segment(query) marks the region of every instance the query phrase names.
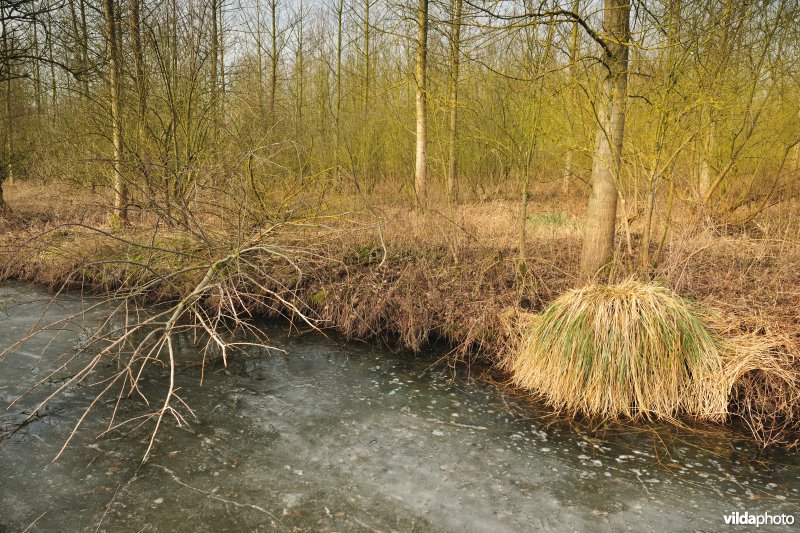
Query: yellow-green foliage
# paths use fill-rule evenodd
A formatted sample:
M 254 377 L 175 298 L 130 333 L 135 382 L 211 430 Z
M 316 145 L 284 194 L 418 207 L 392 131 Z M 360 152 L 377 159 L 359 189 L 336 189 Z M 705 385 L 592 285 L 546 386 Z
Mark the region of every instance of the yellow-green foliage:
M 522 327 L 517 344 L 508 356 L 508 364 L 516 385 L 537 392 L 558 409 L 610 417 L 673 417 L 681 413 L 718 421 L 727 415 L 729 396 L 733 383 L 749 364 L 729 364 L 729 358 L 750 358 L 751 351 L 739 351 L 717 334 L 703 321 L 713 319 L 697 306 L 661 286 L 628 280 L 616 285 L 592 285 L 565 293 Z

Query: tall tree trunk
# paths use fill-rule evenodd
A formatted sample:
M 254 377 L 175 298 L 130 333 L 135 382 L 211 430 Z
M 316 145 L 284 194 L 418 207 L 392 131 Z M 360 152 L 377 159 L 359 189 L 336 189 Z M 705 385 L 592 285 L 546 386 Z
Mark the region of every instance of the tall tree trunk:
M 219 63 L 218 67 L 219 75 L 219 91 L 221 99 L 220 102 L 220 118 L 224 123 L 225 109 L 225 96 L 227 88 L 226 83 L 225 54 L 224 17 L 224 0 L 218 0 L 218 11 L 215 15 L 218 20 L 217 32 L 218 36 L 218 47 Z
M 135 83 L 137 95 L 136 134 L 136 155 L 141 175 L 144 179 L 149 203 L 154 202 L 155 191 L 145 160 L 145 150 L 144 145 L 146 133 L 147 91 L 145 76 L 145 67 L 141 36 L 141 0 L 131 0 L 130 30 L 135 73 Z
M 259 115 L 263 114 L 266 109 L 265 91 L 264 82 L 263 55 L 262 29 L 261 8 L 261 2 L 257 0 L 255 7 L 256 23 L 255 21 L 256 57 L 257 79 L 257 94 Z
M 5 170 L 4 161 L 0 160 L 0 215 L 2 215 L 8 208 L 7 204 L 4 198 L 4 192 L 3 187 L 5 179 L 5 175 L 4 174 Z
M 460 44 L 463 0 L 451 0 L 452 15 L 450 33 L 450 61 L 451 65 L 450 78 L 449 143 L 449 158 L 447 181 L 448 198 L 451 204 L 455 204 L 457 200 L 458 166 L 457 142 L 458 108 L 459 70 L 460 62 Z
M 574 21 L 571 33 L 569 75 L 570 84 L 568 91 L 569 104 L 572 105 L 575 101 L 575 91 L 574 86 L 576 83 L 577 70 L 576 65 L 579 47 L 578 32 L 578 23 Z M 568 193 L 574 172 L 574 148 L 569 145 L 565 158 L 565 162 L 562 177 L 562 192 Z M 574 0 L 572 6 L 572 11 L 577 14 L 580 9 L 580 0 Z M 575 133 L 573 130 L 570 141 L 574 141 Z
M 592 189 L 588 204 L 586 233 L 584 237 L 581 266 L 583 275 L 592 278 L 598 275 L 611 260 L 614 248 L 617 204 L 617 183 L 620 171 L 625 122 L 625 111 L 628 70 L 628 44 L 630 40 L 630 0 L 604 0 L 603 31 L 606 48 L 604 55 L 606 74 L 604 85 L 604 101 L 600 127 L 597 134 L 592 169 Z
M 12 100 L 12 79 L 14 76 L 14 71 L 10 62 L 4 65 L 6 72 L 0 72 L 6 78 L 4 84 L 4 128 L 3 151 L 4 177 L 7 181 L 9 185 L 13 185 L 15 176 L 14 169 L 14 122 Z M 3 16 L 2 39 L 3 52 L 7 54 L 11 55 L 11 50 L 9 40 L 9 28 L 5 16 Z
M 370 47 L 371 43 L 370 28 L 370 4 L 372 0 L 364 0 L 364 18 L 363 23 L 364 55 L 363 106 L 363 112 L 365 120 L 368 115 L 370 100 L 371 66 L 371 52 Z
M 303 118 L 305 91 L 305 56 L 304 52 L 305 40 L 305 12 L 301 1 L 300 14 L 298 19 L 297 48 L 295 60 L 296 74 L 296 100 L 295 104 L 296 124 L 296 138 L 300 141 L 303 131 Z
M 135 74 L 135 81 L 138 99 L 137 102 L 137 131 L 139 138 L 139 144 L 143 139 L 146 115 L 147 101 L 147 89 L 145 83 L 145 71 L 144 58 L 141 37 L 141 0 L 131 0 L 131 18 L 130 23 L 132 50 L 133 54 Z
M 14 120 L 12 114 L 13 110 L 12 101 L 12 87 L 11 76 L 5 81 L 5 116 L 6 120 L 5 129 L 5 158 L 6 178 L 9 185 L 13 185 L 15 180 L 14 163 Z
M 3 191 L 3 186 L 9 175 L 11 169 L 10 154 L 7 147 L 4 142 L 3 148 L 0 152 L 0 214 L 8 209 L 4 198 Z M 6 29 L 4 24 L 3 31 L 3 45 L 6 46 L 7 40 L 5 31 Z M 9 90 L 7 83 L 6 92 Z M 6 114 L 8 117 L 8 110 L 6 110 Z M 10 80 L 10 72 L 8 77 Z M 9 102 L 7 98 L 5 102 Z M 8 133 L 8 126 L 6 129 Z
M 569 147 L 566 154 L 565 158 L 564 167 L 562 175 L 562 193 L 568 193 L 570 188 L 570 184 L 574 173 L 574 151 L 572 147 Z
M 38 21 L 36 16 L 33 17 L 31 28 L 32 40 L 32 44 L 34 52 L 33 63 L 33 83 L 35 107 L 37 115 L 41 115 L 43 111 L 42 103 L 41 90 L 42 85 L 41 80 L 41 56 L 40 45 L 38 37 Z
M 220 33 L 218 17 L 220 0 L 211 0 L 211 113 L 211 141 L 213 146 L 212 150 L 219 150 L 219 135 L 221 124 L 221 119 L 220 107 L 221 101 L 219 95 L 219 56 L 220 52 L 219 45 L 219 35 Z M 212 184 L 216 187 L 216 172 L 212 176 Z
M 337 37 L 336 60 L 336 67 L 335 74 L 336 78 L 335 95 L 335 134 L 334 157 L 334 182 L 340 186 L 339 180 L 341 129 L 340 121 L 341 117 L 342 91 L 342 65 L 343 43 L 343 18 L 344 0 L 338 0 L 336 9 L 337 21 Z
M 122 172 L 123 146 L 121 114 L 120 75 L 116 18 L 116 6 L 114 0 L 103 0 L 105 37 L 108 54 L 108 84 L 110 99 L 110 114 L 112 130 L 113 154 L 113 161 L 114 213 L 111 221 L 126 224 L 128 219 L 127 206 L 128 201 L 126 184 Z
M 715 123 L 710 103 L 706 102 L 702 107 L 701 128 L 702 133 L 701 148 L 701 157 L 698 181 L 698 191 L 701 211 L 705 211 L 706 207 L 705 202 L 711 188 L 712 174 L 712 166 L 713 152 L 715 148 Z
M 51 99 L 49 107 L 49 112 L 51 120 L 54 120 L 55 116 L 57 99 L 57 87 L 55 65 L 55 59 L 53 47 L 53 28 L 54 26 L 51 11 L 47 11 L 47 31 L 46 35 L 47 39 L 47 45 L 50 74 L 50 95 Z
M 790 169 L 790 171 L 796 172 L 800 172 L 800 142 L 794 146 L 793 150 L 793 154 L 792 163 Z M 800 121 L 800 112 L 798 112 L 798 118 Z
M 277 121 L 275 116 L 276 100 L 278 63 L 279 59 L 277 35 L 277 0 L 270 0 L 271 20 L 271 64 L 270 87 L 270 119 L 273 124 Z
M 417 18 L 418 32 L 416 54 L 416 146 L 415 191 L 418 201 L 423 201 L 426 193 L 427 173 L 427 139 L 428 135 L 427 118 L 427 63 L 428 11 L 429 0 L 418 0 L 418 7 Z
M 80 50 L 81 43 L 82 41 L 78 17 L 78 12 L 75 6 L 76 0 L 68 0 L 69 9 L 72 34 L 71 35 L 73 42 L 70 59 L 75 63 L 72 64 L 82 71 L 83 69 L 83 56 Z M 50 32 L 47 37 L 51 42 L 53 36 L 52 31 L 53 27 L 52 20 L 52 12 L 48 10 L 48 16 L 50 23 Z M 85 74 L 81 73 L 81 77 Z
M 217 26 L 217 13 L 219 0 L 211 0 L 211 104 L 214 110 L 214 115 L 213 134 L 216 139 L 217 132 L 217 126 L 216 122 L 217 118 L 217 105 L 219 98 L 217 92 L 219 89 L 219 80 L 217 70 L 219 67 L 219 30 Z
M 89 71 L 90 67 L 89 58 L 89 30 L 87 21 L 85 0 L 78 0 L 81 20 L 80 49 L 82 74 L 81 79 L 83 96 L 87 99 L 89 96 Z

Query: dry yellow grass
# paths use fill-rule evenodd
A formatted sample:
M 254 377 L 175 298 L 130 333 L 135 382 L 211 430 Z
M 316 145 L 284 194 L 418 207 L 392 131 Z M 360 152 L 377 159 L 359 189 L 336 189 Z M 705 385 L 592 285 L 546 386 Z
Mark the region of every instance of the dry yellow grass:
M 741 376 L 752 370 L 761 370 L 788 382 L 792 380 L 790 370 L 782 367 L 772 351 L 770 340 L 766 337 L 722 335 L 720 318 L 712 315 L 667 289 L 652 283 L 643 283 L 629 279 L 615 285 L 592 285 L 564 293 L 541 313 L 522 321 L 516 342 L 508 355 L 506 364 L 516 385 L 540 394 L 555 408 L 574 414 L 581 413 L 613 418 L 621 417 L 671 418 L 686 415 L 708 420 L 721 421 L 726 418 L 734 385 Z

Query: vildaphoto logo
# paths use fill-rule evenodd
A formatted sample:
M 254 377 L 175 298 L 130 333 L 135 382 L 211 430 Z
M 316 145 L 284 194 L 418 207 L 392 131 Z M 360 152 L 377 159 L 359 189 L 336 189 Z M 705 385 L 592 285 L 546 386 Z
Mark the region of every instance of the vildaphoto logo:
M 759 527 L 762 525 L 793 525 L 795 521 L 793 514 L 772 514 L 768 512 L 757 514 L 746 511 L 742 512 L 736 511 L 724 516 L 724 521 L 726 525 L 752 525 Z

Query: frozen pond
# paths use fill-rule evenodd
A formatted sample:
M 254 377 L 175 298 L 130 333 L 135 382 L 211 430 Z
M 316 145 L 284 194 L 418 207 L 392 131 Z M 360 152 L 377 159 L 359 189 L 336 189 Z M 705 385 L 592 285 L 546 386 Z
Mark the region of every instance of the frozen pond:
M 20 426 L 35 399 L 4 408 L 41 376 L 47 365 L 39 356 L 48 339 L 40 339 L 0 361 L 0 526 L 3 531 L 63 531 L 595 531 L 727 531 L 723 516 L 733 512 L 800 514 L 800 468 L 796 456 L 777 451 L 764 454 L 745 442 L 670 429 L 662 441 L 653 432 L 633 430 L 602 434 L 554 423 L 499 389 L 430 367 L 437 354 L 417 356 L 311 335 L 288 337 L 285 323 L 268 327 L 273 343 L 287 353 L 239 358 L 227 368 L 206 369 L 204 386 L 199 387 L 199 369 L 186 369 L 177 377 L 185 398 L 199 417 L 188 430 L 165 424 L 149 463 L 138 469 L 150 433 L 145 429 L 95 441 L 94 435 L 105 429 L 102 419 L 92 417 L 58 462 L 51 463 L 93 391 L 78 387 L 56 400 L 27 425 Z M 0 348 L 12 344 L 39 318 L 47 295 L 23 284 L 0 286 Z M 80 299 L 68 294 L 50 314 L 52 318 L 79 308 Z M 70 331 L 56 337 L 54 345 L 78 342 L 81 332 Z M 790 526 L 761 527 L 758 531 L 789 531 Z

